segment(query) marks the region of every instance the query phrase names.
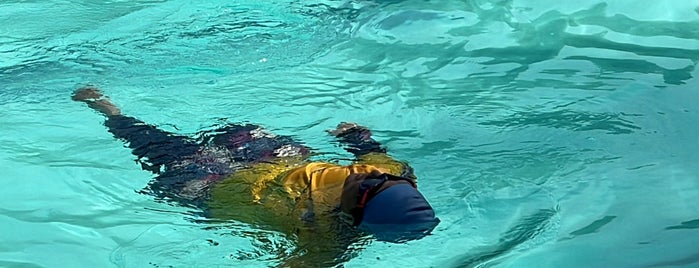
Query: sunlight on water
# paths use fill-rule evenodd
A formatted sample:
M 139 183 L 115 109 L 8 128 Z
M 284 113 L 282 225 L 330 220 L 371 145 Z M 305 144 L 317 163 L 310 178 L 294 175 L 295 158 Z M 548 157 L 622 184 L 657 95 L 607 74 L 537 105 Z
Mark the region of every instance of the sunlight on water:
M 362 249 L 345 267 L 690 267 L 699 265 L 696 249 L 699 212 L 699 169 L 695 163 L 699 156 L 696 100 L 699 53 L 699 1 L 593 1 L 583 2 L 494 0 L 442 1 L 208 1 L 196 4 L 180 1 L 3 1 L 0 6 L 0 178 L 2 185 L 0 205 L 0 267 L 260 267 L 271 266 L 294 250 L 292 237 L 232 221 L 218 222 L 201 217 L 195 209 L 166 204 L 140 192 L 153 176 L 138 166 L 129 150 L 107 132 L 100 116 L 69 98 L 74 88 L 89 83 L 97 84 L 128 114 L 172 132 L 191 134 L 225 122 L 252 122 L 303 141 L 316 150 L 318 159 L 345 159 L 349 157 L 323 132 L 342 121 L 355 121 L 370 127 L 393 156 L 412 164 L 423 191 L 442 221 L 430 237 L 400 245 L 366 240 L 354 245 Z

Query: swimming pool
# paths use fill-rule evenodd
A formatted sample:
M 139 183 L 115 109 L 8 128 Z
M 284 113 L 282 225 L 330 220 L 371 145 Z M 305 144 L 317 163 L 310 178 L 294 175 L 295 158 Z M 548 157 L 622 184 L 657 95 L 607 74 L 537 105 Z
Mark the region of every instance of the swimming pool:
M 178 133 L 192 134 L 221 122 L 252 122 L 304 141 L 327 159 L 348 157 L 324 131 L 341 121 L 356 121 L 370 127 L 393 156 L 413 164 L 422 189 L 443 221 L 430 237 L 404 244 L 370 243 L 345 267 L 582 267 L 699 266 L 699 166 L 698 121 L 699 1 L 592 1 L 563 4 L 559 1 L 321 1 L 311 4 L 294 1 L 210 1 L 194 4 L 184 1 L 82 1 L 3 1 L 0 5 L 0 146 L 0 267 L 264 267 L 275 263 L 276 254 L 292 246 L 282 235 L 236 223 L 208 223 L 187 209 L 153 201 L 153 197 L 138 193 L 153 176 L 141 170 L 128 149 L 105 130 L 101 116 L 70 100 L 71 91 L 89 82 L 100 86 L 128 114 Z

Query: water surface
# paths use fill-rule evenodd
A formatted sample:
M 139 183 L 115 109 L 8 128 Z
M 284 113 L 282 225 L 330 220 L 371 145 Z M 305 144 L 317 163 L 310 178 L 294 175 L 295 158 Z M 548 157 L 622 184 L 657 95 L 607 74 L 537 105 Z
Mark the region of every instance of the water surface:
M 393 155 L 414 165 L 422 190 L 443 220 L 431 237 L 403 244 L 369 243 L 347 267 L 699 267 L 699 167 L 698 122 L 699 1 L 484 1 L 299 1 L 210 1 L 194 4 L 187 1 L 8 1 L 0 2 L 0 230 L 0 267 L 262 267 L 274 264 L 292 244 L 282 235 L 232 222 L 224 224 L 203 223 L 190 210 L 154 201 L 152 197 L 138 193 L 153 176 L 141 170 L 128 150 L 105 130 L 100 115 L 69 99 L 75 87 L 89 83 L 100 86 L 128 114 L 171 131 L 192 134 L 222 122 L 254 122 L 304 141 L 326 159 L 348 157 L 323 131 L 342 121 L 357 121 L 371 128 Z

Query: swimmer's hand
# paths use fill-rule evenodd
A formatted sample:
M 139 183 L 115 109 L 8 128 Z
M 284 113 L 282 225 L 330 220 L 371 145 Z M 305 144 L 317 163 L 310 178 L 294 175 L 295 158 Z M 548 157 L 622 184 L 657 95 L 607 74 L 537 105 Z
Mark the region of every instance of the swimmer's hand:
M 304 222 L 308 224 L 312 224 L 315 223 L 316 217 L 316 215 L 314 211 L 312 210 L 308 210 L 308 209 L 302 213 L 301 218 Z

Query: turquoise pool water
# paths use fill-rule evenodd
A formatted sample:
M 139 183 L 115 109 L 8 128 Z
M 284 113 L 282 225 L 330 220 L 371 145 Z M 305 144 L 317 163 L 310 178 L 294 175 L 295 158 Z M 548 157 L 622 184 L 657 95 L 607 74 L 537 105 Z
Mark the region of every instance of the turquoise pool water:
M 0 267 L 263 267 L 276 264 L 276 253 L 294 246 L 281 235 L 232 222 L 224 224 L 201 223 L 190 210 L 154 201 L 152 196 L 137 193 L 153 176 L 139 168 L 129 150 L 107 133 L 100 115 L 69 99 L 74 88 L 90 82 L 101 87 L 126 113 L 174 132 L 191 134 L 221 122 L 254 122 L 306 142 L 328 158 L 348 157 L 323 131 L 342 121 L 356 121 L 370 127 L 394 156 L 412 163 L 420 180 L 420 186 L 442 220 L 432 236 L 403 244 L 370 243 L 345 267 L 699 267 L 699 80 L 699 0 L 537 1 L 227 1 L 217 0 L 194 4 L 189 1 L 29 1 L 7 0 L 0 3 L 0 235 Z

